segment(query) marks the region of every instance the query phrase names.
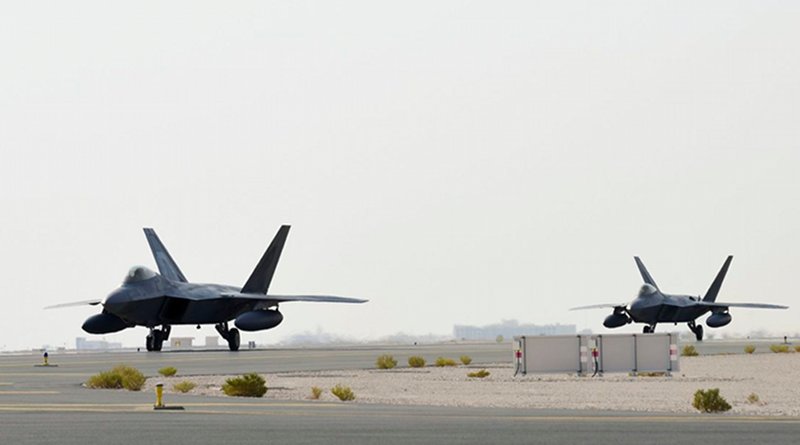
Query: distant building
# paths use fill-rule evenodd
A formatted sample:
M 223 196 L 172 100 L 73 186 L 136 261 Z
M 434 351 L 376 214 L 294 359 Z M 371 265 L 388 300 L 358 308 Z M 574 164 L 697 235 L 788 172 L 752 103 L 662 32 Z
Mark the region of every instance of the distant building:
M 173 349 L 191 349 L 193 345 L 194 337 L 171 337 L 170 340 L 170 347 Z
M 115 342 L 108 342 L 104 340 L 88 340 L 84 337 L 76 337 L 76 350 L 99 350 L 118 349 L 122 349 L 122 344 Z
M 503 320 L 501 323 L 484 326 L 455 325 L 453 329 L 454 337 L 458 339 L 473 340 L 493 340 L 502 335 L 506 339 L 510 339 L 516 336 L 525 335 L 529 336 L 536 335 L 571 335 L 577 332 L 576 325 L 565 325 L 559 324 L 547 325 L 521 324 L 516 320 Z

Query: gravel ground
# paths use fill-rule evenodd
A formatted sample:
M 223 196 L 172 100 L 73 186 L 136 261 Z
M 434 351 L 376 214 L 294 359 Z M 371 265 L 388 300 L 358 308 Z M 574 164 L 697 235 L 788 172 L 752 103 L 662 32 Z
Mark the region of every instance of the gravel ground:
M 512 365 L 500 364 L 450 367 L 398 368 L 391 370 L 354 370 L 276 373 L 263 374 L 269 389 L 264 398 L 279 400 L 304 400 L 309 398 L 312 386 L 323 388 L 322 401 L 338 401 L 328 390 L 336 384 L 350 386 L 357 397 L 353 403 L 488 407 L 509 407 L 674 412 L 697 412 L 690 404 L 696 389 L 717 388 L 733 407 L 730 413 L 737 414 L 775 416 L 800 416 L 800 353 L 781 354 L 727 355 L 688 357 L 681 358 L 681 371 L 669 377 L 636 377 L 625 374 L 608 374 L 595 378 L 570 375 L 531 375 L 514 377 Z M 151 391 L 157 382 L 163 382 L 167 393 L 174 392 L 172 384 L 189 379 L 198 385 L 191 394 L 226 397 L 220 389 L 227 376 L 178 376 L 169 378 L 149 378 L 144 390 Z M 485 368 L 491 375 L 482 379 L 467 377 L 467 373 Z M 748 403 L 747 398 L 752 392 L 758 395 L 760 403 Z

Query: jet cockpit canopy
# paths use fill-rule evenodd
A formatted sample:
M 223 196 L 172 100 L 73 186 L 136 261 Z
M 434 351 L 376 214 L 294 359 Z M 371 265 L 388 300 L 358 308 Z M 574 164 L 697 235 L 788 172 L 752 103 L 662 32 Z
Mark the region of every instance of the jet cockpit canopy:
M 655 287 L 649 284 L 645 283 L 641 287 L 638 294 L 639 297 L 646 297 L 651 295 L 655 293 L 657 290 Z
M 153 271 L 146 267 L 142 266 L 132 266 L 123 280 L 123 284 L 126 284 L 144 281 L 155 277 L 157 274 Z

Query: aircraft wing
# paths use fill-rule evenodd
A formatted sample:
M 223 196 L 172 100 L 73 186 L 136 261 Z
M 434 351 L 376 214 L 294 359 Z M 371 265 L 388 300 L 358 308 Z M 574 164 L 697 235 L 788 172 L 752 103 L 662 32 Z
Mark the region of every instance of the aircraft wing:
M 48 306 L 43 309 L 50 309 L 68 307 L 81 306 L 88 305 L 92 305 L 92 306 L 100 304 L 103 301 L 100 299 L 95 299 L 91 300 L 87 300 L 75 302 L 65 303 L 49 306 Z
M 695 305 L 708 307 L 713 308 L 727 308 L 731 307 L 754 308 L 777 309 L 787 309 L 788 306 L 760 303 L 735 303 L 713 302 L 698 301 Z
M 598 304 L 578 307 L 574 307 L 569 309 L 570 311 L 577 310 L 591 309 L 606 308 L 623 308 L 627 307 L 627 303 L 622 303 L 624 304 Z
M 221 297 L 244 299 L 253 300 L 270 301 L 279 303 L 284 302 L 291 302 L 295 301 L 308 302 L 322 302 L 345 303 L 364 303 L 369 300 L 348 297 L 317 295 L 267 295 L 244 293 L 224 293 Z

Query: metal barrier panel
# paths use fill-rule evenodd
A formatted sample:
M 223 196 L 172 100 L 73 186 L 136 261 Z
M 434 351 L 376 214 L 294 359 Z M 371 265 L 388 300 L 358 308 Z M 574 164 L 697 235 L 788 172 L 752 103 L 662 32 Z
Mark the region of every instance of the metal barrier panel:
M 661 334 L 619 334 L 599 335 L 515 337 L 514 357 L 515 373 L 563 373 L 594 374 L 596 362 L 598 373 L 615 372 L 675 372 L 679 370 L 679 358 L 677 348 L 678 335 L 673 333 Z M 597 358 L 592 355 L 596 350 Z
M 680 370 L 680 364 L 679 360 L 678 347 L 679 335 L 676 333 L 670 333 L 670 359 L 671 365 L 670 372 L 676 372 Z
M 580 336 L 533 336 L 531 337 L 522 337 L 524 347 L 523 351 L 524 373 L 581 372 L 581 356 L 580 352 L 581 340 Z
M 648 372 L 667 371 L 671 370 L 670 351 L 670 338 L 669 334 L 647 334 L 643 335 L 635 335 L 636 347 L 636 362 L 634 370 L 640 372 Z
M 637 356 L 635 336 L 630 335 L 597 335 L 596 340 L 600 354 L 599 360 L 601 372 L 629 372 L 636 369 L 636 354 Z

